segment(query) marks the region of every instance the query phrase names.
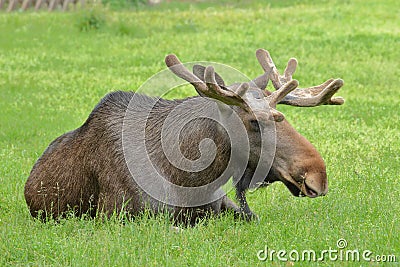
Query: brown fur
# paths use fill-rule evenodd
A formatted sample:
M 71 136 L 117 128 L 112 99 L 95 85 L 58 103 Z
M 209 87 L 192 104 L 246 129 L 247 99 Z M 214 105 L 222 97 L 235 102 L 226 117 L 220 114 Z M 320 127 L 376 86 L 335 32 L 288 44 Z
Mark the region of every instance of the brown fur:
M 128 92 L 115 92 L 109 94 L 98 104 L 84 124 L 79 128 L 63 135 L 53 141 L 33 167 L 25 187 L 25 197 L 32 216 L 51 216 L 55 218 L 62 216 L 71 208 L 77 216 L 87 213 L 93 216 L 100 212 L 110 215 L 114 212 L 119 213 L 122 209 L 131 215 L 135 215 L 142 211 L 147 206 L 157 212 L 165 208 L 162 204 L 148 196 L 140 189 L 132 178 L 126 165 L 122 145 L 121 134 L 122 124 L 126 109 L 134 93 Z M 198 186 L 210 183 L 226 168 L 230 147 L 225 145 L 224 136 L 219 134 L 217 129 L 211 121 L 200 120 L 187 127 L 181 145 L 185 154 L 189 158 L 196 158 L 198 141 L 206 137 L 214 139 L 218 145 L 218 157 L 211 166 L 195 175 L 178 169 L 171 165 L 163 154 L 160 142 L 160 127 L 169 111 L 185 100 L 169 101 L 161 99 L 148 118 L 146 130 L 149 134 L 147 138 L 150 157 L 164 174 L 175 184 L 185 186 Z M 217 213 L 226 209 L 237 209 L 230 200 L 224 197 L 216 202 L 203 207 L 190 208 L 168 207 L 178 219 L 183 220 L 184 215 L 191 213 L 190 221 L 203 216 L 208 212 Z M 131 122 L 133 127 L 137 123 L 146 123 L 145 118 L 141 118 L 139 109 L 137 115 Z M 139 96 L 143 106 L 151 99 L 145 96 Z

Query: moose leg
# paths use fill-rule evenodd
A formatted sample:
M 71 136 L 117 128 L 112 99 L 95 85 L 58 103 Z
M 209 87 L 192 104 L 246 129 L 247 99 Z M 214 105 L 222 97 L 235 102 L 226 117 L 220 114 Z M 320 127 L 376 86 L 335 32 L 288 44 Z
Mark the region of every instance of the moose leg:
M 246 213 L 234 202 L 228 197 L 225 195 L 222 199 L 220 210 L 221 214 L 223 212 L 231 211 L 233 212 L 236 219 L 245 219 L 246 221 L 257 220 L 258 220 L 258 216 L 254 214 L 250 211 L 250 213 Z M 248 210 L 250 210 L 249 207 Z
M 174 219 L 177 224 L 181 224 L 189 226 L 194 226 L 199 220 L 219 215 L 225 212 L 233 212 L 235 218 L 244 218 L 241 215 L 241 211 L 239 207 L 230 199 L 224 194 L 222 197 L 203 206 L 185 208 L 179 207 L 175 207 L 174 212 Z M 220 195 L 221 192 L 219 188 L 215 194 Z
M 246 195 L 246 191 L 249 187 L 250 182 L 253 175 L 253 171 L 248 168 L 245 171 L 243 175 L 236 184 L 236 197 L 239 202 L 241 216 L 248 221 L 254 220 L 258 220 L 258 216 L 252 212 L 247 202 Z M 234 179 L 235 181 L 235 176 Z
M 221 207 L 221 212 L 230 211 L 232 211 L 236 213 L 240 213 L 240 207 L 229 198 L 230 197 L 225 196 L 222 198 Z

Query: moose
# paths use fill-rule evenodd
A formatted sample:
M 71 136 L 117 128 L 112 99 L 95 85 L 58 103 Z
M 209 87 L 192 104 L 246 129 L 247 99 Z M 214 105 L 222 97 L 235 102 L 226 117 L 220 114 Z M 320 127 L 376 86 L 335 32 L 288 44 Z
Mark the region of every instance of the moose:
M 344 98 L 332 96 L 344 85 L 342 79 L 330 79 L 318 86 L 298 89 L 298 81 L 291 78 L 298 64 L 295 58 L 290 59 L 283 75 L 279 74 L 268 51 L 259 48 L 255 55 L 264 71 L 262 75 L 249 82 L 241 82 L 227 86 L 221 76 L 210 66 L 194 65 L 192 72 L 173 54 L 166 56 L 165 63 L 172 73 L 191 84 L 199 95 L 183 99 L 173 100 L 150 97 L 140 93 L 118 91 L 107 94 L 97 105 L 82 126 L 55 139 L 36 162 L 27 180 L 24 193 L 31 215 L 41 219 L 62 217 L 72 211 L 77 217 L 86 214 L 92 217 L 100 215 L 124 214 L 135 216 L 148 209 L 155 213 L 167 210 L 173 217 L 174 221 L 194 224 L 198 219 L 228 211 L 233 212 L 235 216 L 249 220 L 257 218 L 248 205 L 246 199 L 246 191 L 254 185 L 282 181 L 294 196 L 306 196 L 312 198 L 325 195 L 328 189 L 326 169 L 323 159 L 313 145 L 293 128 L 276 108 L 277 104 L 283 104 L 302 107 L 312 107 L 322 105 L 340 105 L 344 103 Z M 232 176 L 239 205 L 227 197 L 221 188 Z M 270 79 L 276 91 L 271 92 L 266 89 Z

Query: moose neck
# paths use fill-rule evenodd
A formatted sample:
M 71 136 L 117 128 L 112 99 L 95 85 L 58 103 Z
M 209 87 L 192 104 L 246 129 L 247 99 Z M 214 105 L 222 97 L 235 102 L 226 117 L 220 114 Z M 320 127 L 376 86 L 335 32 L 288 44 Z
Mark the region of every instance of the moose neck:
M 160 99 L 153 108 L 147 121 L 146 128 L 146 146 L 153 164 L 163 176 L 171 182 L 177 185 L 191 187 L 203 186 L 212 182 L 219 178 L 222 181 L 228 180 L 231 175 L 225 172 L 229 162 L 231 151 L 231 146 L 228 135 L 219 122 L 224 115 L 213 100 L 201 97 L 193 97 L 181 100 L 171 101 Z M 221 177 L 223 175 L 228 177 Z

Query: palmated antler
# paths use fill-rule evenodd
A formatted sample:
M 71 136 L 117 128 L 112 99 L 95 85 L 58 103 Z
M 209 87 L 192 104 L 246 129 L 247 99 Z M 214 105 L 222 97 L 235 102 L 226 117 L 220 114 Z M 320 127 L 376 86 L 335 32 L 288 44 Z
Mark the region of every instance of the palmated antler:
M 223 89 L 216 81 L 216 74 L 213 67 L 211 66 L 206 67 L 204 73 L 204 79 L 201 79 L 187 69 L 179 60 L 175 55 L 171 54 L 165 57 L 165 62 L 168 67 L 174 74 L 192 84 L 200 96 L 205 96 L 211 98 L 216 99 L 228 105 L 232 105 L 239 106 L 246 110 L 250 109 L 248 105 L 242 97 L 246 92 L 249 87 L 249 83 L 242 83 L 235 91 Z M 218 76 L 218 79 L 223 79 Z
M 339 79 L 330 79 L 320 85 L 307 88 L 297 88 L 288 94 L 277 103 L 295 106 L 310 107 L 321 105 L 340 105 L 344 103 L 344 99 L 341 97 L 332 97 L 344 84 L 343 80 Z M 291 58 L 288 63 L 283 75 L 280 75 L 268 51 L 261 49 L 257 49 L 256 56 L 260 64 L 265 72 L 271 71 L 269 76 L 275 89 L 278 90 L 283 86 L 284 86 L 292 81 L 292 76 L 296 69 L 297 65 L 297 61 L 295 58 Z

